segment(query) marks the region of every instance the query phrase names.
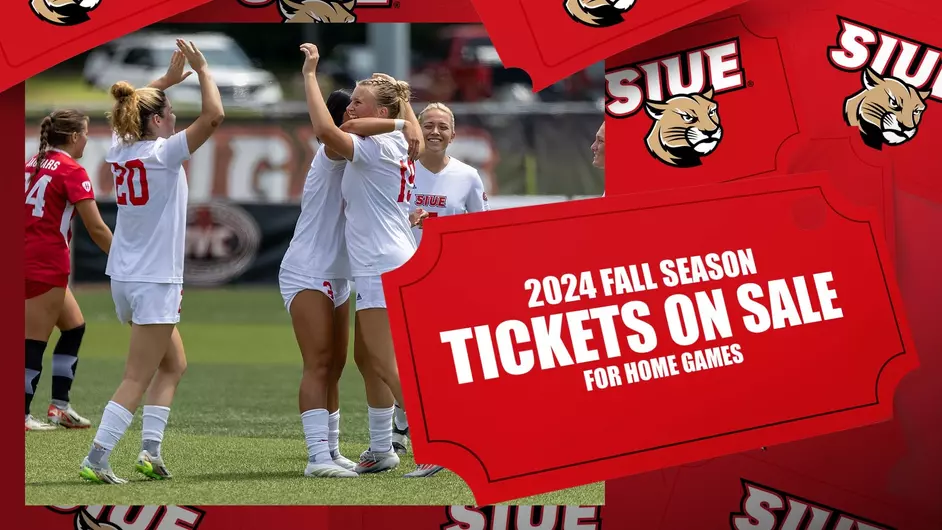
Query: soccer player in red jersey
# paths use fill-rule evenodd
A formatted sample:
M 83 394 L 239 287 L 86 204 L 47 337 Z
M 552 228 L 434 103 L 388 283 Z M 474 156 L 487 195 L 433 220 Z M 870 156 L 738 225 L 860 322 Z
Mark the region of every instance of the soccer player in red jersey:
M 74 110 L 58 110 L 43 119 L 40 130 L 39 152 L 27 162 L 25 189 L 25 351 L 26 359 L 25 382 L 25 430 L 54 430 L 56 424 L 69 428 L 88 428 L 91 422 L 76 413 L 69 403 L 69 393 L 77 365 L 77 357 L 85 329 L 84 319 L 76 301 L 69 289 L 71 224 L 74 213 L 78 211 L 89 234 L 95 243 L 107 253 L 112 242 L 112 233 L 101 217 L 97 207 L 91 182 L 84 168 L 77 162 L 83 155 L 87 140 L 88 117 Z M 30 406 L 42 371 L 44 350 L 54 327 L 59 327 L 61 333 L 53 354 L 52 403 L 46 413 L 51 423 L 40 422 L 30 415 Z

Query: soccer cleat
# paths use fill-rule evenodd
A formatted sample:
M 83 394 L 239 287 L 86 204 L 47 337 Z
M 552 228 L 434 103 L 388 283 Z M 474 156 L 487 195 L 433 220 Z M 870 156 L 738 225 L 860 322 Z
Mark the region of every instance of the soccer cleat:
M 356 467 L 356 463 L 342 455 L 339 450 L 331 452 L 331 457 L 334 463 L 339 466 L 349 471 L 353 471 Z
M 442 466 L 430 464 L 419 464 L 415 470 L 411 472 L 404 475 L 403 476 L 407 478 L 422 478 L 431 476 L 438 473 L 444 469 Z
M 392 450 L 385 452 L 378 452 L 367 450 L 360 455 L 360 459 L 354 470 L 357 474 L 378 473 L 396 468 L 400 464 L 400 459 L 396 452 Z
M 407 427 L 401 431 L 393 421 L 392 447 L 395 452 L 400 455 L 404 455 L 408 453 L 410 444 L 409 433 L 409 428 Z
M 135 467 L 138 472 L 151 479 L 160 480 L 172 479 L 172 475 L 163 462 L 162 458 L 153 456 L 147 450 L 142 450 L 138 457 Z
M 87 419 L 79 415 L 70 405 L 65 409 L 61 409 L 50 403 L 47 413 L 49 422 L 54 425 L 59 425 L 68 429 L 84 429 L 91 427 L 91 422 Z
M 348 470 L 334 463 L 318 463 L 308 462 L 305 470 L 304 475 L 308 477 L 329 478 L 357 478 L 358 474 L 350 470 Z
M 56 429 L 56 425 L 40 421 L 34 418 L 31 414 L 25 418 L 25 431 L 48 431 Z
M 80 471 L 80 477 L 87 481 L 102 484 L 124 484 L 128 480 L 117 477 L 109 466 L 96 466 L 90 463 L 87 456 L 83 461 Z

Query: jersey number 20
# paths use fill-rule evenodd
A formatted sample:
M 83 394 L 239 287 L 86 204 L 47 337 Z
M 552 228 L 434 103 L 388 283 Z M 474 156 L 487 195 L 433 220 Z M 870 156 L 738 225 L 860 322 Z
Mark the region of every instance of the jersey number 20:
M 115 180 L 116 201 L 118 205 L 127 205 L 129 201 L 132 206 L 141 206 L 146 204 L 149 199 L 149 194 L 146 170 L 143 164 L 140 160 L 130 160 L 121 165 L 114 163 L 112 165 L 112 170 Z

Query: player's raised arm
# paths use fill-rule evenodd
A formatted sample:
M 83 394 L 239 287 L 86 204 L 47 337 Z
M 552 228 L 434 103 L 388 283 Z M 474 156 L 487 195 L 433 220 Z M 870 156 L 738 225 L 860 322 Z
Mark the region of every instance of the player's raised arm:
M 364 137 L 390 133 L 400 129 L 408 144 L 410 157 L 414 161 L 419 155 L 423 143 L 421 130 L 415 123 L 402 119 L 367 118 L 356 118 L 343 123 L 340 128 L 342 131 Z
M 193 42 L 177 39 L 176 43 L 180 51 L 185 57 L 197 75 L 201 90 L 202 107 L 199 117 L 186 130 L 186 136 L 189 152 L 192 154 L 212 136 L 225 118 L 225 114 L 218 88 L 210 72 L 205 58 Z
M 94 199 L 86 199 L 75 204 L 76 209 L 92 241 L 107 254 L 110 252 L 113 236 L 112 232 L 102 219 L 96 203 Z
M 403 117 L 411 127 L 409 128 L 417 131 L 417 139 L 415 145 L 408 135 L 406 138 L 409 142 L 410 160 L 417 160 L 424 151 L 425 147 L 424 142 L 424 137 L 421 131 L 421 126 L 412 106 L 408 101 L 408 97 L 406 97 L 401 104 Z
M 305 57 L 302 72 L 304 80 L 307 105 L 314 133 L 327 147 L 347 160 L 352 160 L 354 152 L 354 142 L 352 138 L 335 124 L 326 105 L 317 80 L 316 69 L 319 59 L 319 52 L 315 45 L 307 43 L 302 44 L 300 48 Z
M 173 52 L 167 72 L 161 77 L 152 82 L 147 86 L 164 91 L 180 83 L 192 74 L 192 71 L 184 71 L 186 63 L 186 58 L 182 52 L 178 50 Z

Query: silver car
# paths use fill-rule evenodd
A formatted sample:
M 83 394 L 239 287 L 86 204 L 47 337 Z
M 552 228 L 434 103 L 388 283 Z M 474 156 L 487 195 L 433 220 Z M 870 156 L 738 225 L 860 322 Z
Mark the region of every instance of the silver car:
M 274 75 L 269 71 L 259 68 L 245 53 L 235 40 L 225 34 L 215 33 L 202 33 L 183 35 L 139 32 L 108 43 L 95 49 L 87 58 L 83 74 L 86 81 L 103 90 L 109 90 L 113 83 L 124 80 L 136 87 L 145 86 L 165 72 L 171 56 L 176 49 L 175 38 L 181 38 L 193 41 L 207 58 L 225 106 L 259 107 L 283 102 L 283 90 Z M 182 83 L 168 90 L 168 94 L 175 105 L 198 105 L 201 101 L 199 84 L 195 75 L 191 75 Z

